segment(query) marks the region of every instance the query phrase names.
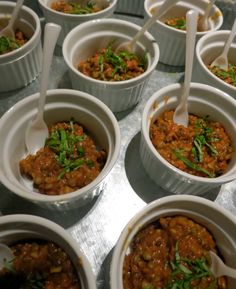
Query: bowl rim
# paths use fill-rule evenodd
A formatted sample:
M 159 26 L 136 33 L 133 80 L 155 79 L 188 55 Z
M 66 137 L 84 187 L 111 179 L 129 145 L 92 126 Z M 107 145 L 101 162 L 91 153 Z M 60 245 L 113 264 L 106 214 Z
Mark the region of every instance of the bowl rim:
M 102 14 L 107 14 L 105 13 L 111 10 L 114 9 L 117 4 L 118 0 L 112 0 L 111 4 L 109 6 L 102 10 L 95 13 L 85 14 L 73 14 L 60 12 L 53 9 L 48 5 L 48 0 L 46 0 L 46 2 L 45 4 L 45 0 L 38 0 L 39 4 L 46 10 L 51 13 L 51 14 L 56 15 L 59 17 L 66 17 L 67 19 L 71 18 L 72 19 L 80 18 L 86 20 L 86 18 L 91 18 L 95 16 L 96 14 L 99 18 L 99 16 L 102 16 Z M 55 0 L 56 3 L 57 0 Z M 111 2 L 109 1 L 108 1 L 109 3 Z
M 90 263 L 87 257 L 82 251 L 79 245 L 62 226 L 50 220 L 40 216 L 25 214 L 13 214 L 9 215 L 6 215 L 0 216 L 0 219 L 1 225 L 5 225 L 13 223 L 16 224 L 24 223 L 24 226 L 30 225 L 34 225 L 35 224 L 48 229 L 52 231 L 57 234 L 57 235 L 68 243 L 68 245 L 72 248 L 74 253 L 80 258 L 82 259 L 82 267 L 88 284 L 88 288 L 91 289 L 96 289 L 96 283 L 94 274 Z M 54 242 L 54 240 L 51 241 Z
M 141 133 L 148 148 L 148 149 L 155 158 L 172 171 L 186 179 L 191 179 L 192 181 L 199 182 L 202 184 L 208 184 L 206 183 L 215 184 L 222 184 L 222 178 L 224 183 L 231 181 L 236 178 L 236 174 L 233 179 L 232 175 L 225 176 L 224 174 L 218 177 L 214 178 L 203 177 L 192 175 L 181 170 L 174 166 L 161 156 L 155 148 L 152 143 L 149 136 L 149 131 L 150 127 L 148 123 L 150 119 L 149 110 L 153 107 L 153 103 L 155 103 L 157 97 L 164 94 L 168 95 L 168 92 L 172 90 L 176 90 L 181 88 L 181 83 L 175 83 L 164 87 L 154 93 L 147 101 L 142 113 L 141 122 Z M 223 95 L 226 100 L 236 109 L 236 101 L 231 96 L 224 92 L 214 87 L 205 84 L 199 83 L 191 82 L 190 89 L 200 89 L 212 92 L 213 93 L 220 97 Z M 148 132 L 146 127 L 148 126 Z
M 212 31 L 210 34 L 206 34 L 197 42 L 195 50 L 196 52 L 196 59 L 197 59 L 199 64 L 201 67 L 205 72 L 210 77 L 215 81 L 220 83 L 226 89 L 231 89 L 232 91 L 232 93 L 236 92 L 236 86 L 231 85 L 227 83 L 218 77 L 216 76 L 207 68 L 202 59 L 200 50 L 202 46 L 203 49 L 204 47 L 204 42 L 208 40 L 208 41 L 216 36 L 227 35 L 230 33 L 230 30 L 220 30 L 216 31 Z M 215 48 L 213 47 L 212 46 L 208 49 L 204 51 L 208 51 Z M 236 50 L 236 45 L 235 47 L 235 52 Z M 213 44 L 214 42 L 210 43 Z
M 130 219 L 121 232 L 115 245 L 112 257 L 110 269 L 110 283 L 112 289 L 123 289 L 123 280 L 121 275 L 120 277 L 120 272 L 123 267 L 123 255 L 125 251 L 129 244 L 129 237 L 133 232 L 133 228 L 136 232 L 141 228 L 147 224 L 147 220 L 143 225 L 138 224 L 142 217 L 146 216 L 155 209 L 155 213 L 153 213 L 157 218 L 159 208 L 165 205 L 176 203 L 179 204 L 183 202 L 190 204 L 192 203 L 196 204 L 196 208 L 198 205 L 202 205 L 206 207 L 209 207 L 214 210 L 220 212 L 220 214 L 225 216 L 228 219 L 236 226 L 236 217 L 222 206 L 208 199 L 199 196 L 189 195 L 172 195 L 170 196 L 166 196 L 159 199 L 153 201 L 149 203 L 142 208 Z M 118 286 L 122 283 L 122 287 Z M 178 210 L 178 207 L 175 208 Z M 170 209 L 173 210 L 173 208 Z M 191 212 L 191 210 L 188 211 Z
M 14 57 L 17 57 L 18 54 L 26 53 L 22 55 L 18 55 L 20 56 L 19 58 L 25 57 L 24 56 L 24 55 L 30 52 L 37 44 L 34 44 L 38 37 L 40 41 L 41 29 L 41 27 L 40 20 L 37 14 L 30 8 L 24 5 L 22 5 L 21 9 L 25 12 L 29 14 L 34 18 L 36 25 L 36 27 L 34 31 L 33 29 L 33 34 L 30 38 L 25 44 L 18 48 L 14 50 L 4 54 L 0 55 L 0 64 L 2 61 L 6 61 L 8 60 L 7 58 L 13 59 L 13 61 L 15 61 Z M 16 3 L 8 1 L 0 1 L 0 8 L 1 6 L 8 7 L 15 7 Z
M 119 125 L 115 116 L 109 108 L 101 101 L 95 97 L 87 93 L 81 91 L 69 89 L 53 89 L 47 91 L 47 97 L 60 94 L 67 94 L 72 95 L 90 100 L 102 109 L 110 119 L 113 125 L 116 141 L 113 148 L 114 150 L 109 163 L 91 183 L 77 190 L 67 194 L 57 195 L 46 195 L 36 192 L 38 193 L 31 194 L 22 190 L 21 188 L 11 182 L 5 175 L 0 166 L 0 181 L 10 190 L 15 194 L 23 198 L 32 202 L 36 202 L 42 204 L 46 203 L 53 204 L 62 204 L 67 202 L 79 195 L 81 196 L 89 190 L 94 189 L 105 179 L 115 164 L 120 152 L 121 138 L 120 130 Z M 40 93 L 35 93 L 19 101 L 8 110 L 4 114 L 0 119 L 0 129 L 8 119 L 9 115 L 13 114 L 19 107 L 23 106 L 29 102 L 29 101 L 38 99 Z
M 125 20 L 111 18 L 107 19 L 101 18 L 103 19 L 96 19 L 85 22 L 75 27 L 69 32 L 65 38 L 63 43 L 62 50 L 63 57 L 66 63 L 70 70 L 78 76 L 82 78 L 87 81 L 89 81 L 96 84 L 100 84 L 104 85 L 108 87 L 118 87 L 130 85 L 146 77 L 155 69 L 159 60 L 160 54 L 159 46 L 154 38 L 149 32 L 145 32 L 145 36 L 151 43 L 153 48 L 154 54 L 153 60 L 151 64 L 143 73 L 138 76 L 128 80 L 120 81 L 108 81 L 98 80 L 91 77 L 85 75 L 77 69 L 74 66 L 71 62 L 68 55 L 68 43 L 79 31 L 87 28 L 88 27 L 96 26 L 98 24 L 107 24 L 109 29 L 109 24 L 118 24 L 123 25 L 126 27 L 130 27 L 138 31 L 142 27 L 138 25 Z M 89 38 L 87 36 L 86 40 Z
M 215 28 L 205 31 L 198 31 L 197 30 L 196 35 L 200 37 L 210 32 L 218 30 L 222 25 L 223 23 L 223 16 L 222 12 L 217 5 L 214 4 L 213 6 L 215 10 L 220 12 L 220 17 L 219 15 L 220 20 L 219 24 L 215 26 L 213 27 Z M 186 31 L 175 28 L 167 25 L 161 21 L 159 20 L 155 21 L 164 29 L 168 31 L 168 30 L 172 32 L 183 36 L 186 35 Z M 150 8 L 152 8 L 160 5 L 157 3 L 151 3 L 150 7 L 147 7 L 147 4 L 148 0 L 145 0 L 144 3 L 144 9 L 149 18 L 153 15 L 150 12 Z M 178 3 L 174 5 L 185 7 L 184 3 Z

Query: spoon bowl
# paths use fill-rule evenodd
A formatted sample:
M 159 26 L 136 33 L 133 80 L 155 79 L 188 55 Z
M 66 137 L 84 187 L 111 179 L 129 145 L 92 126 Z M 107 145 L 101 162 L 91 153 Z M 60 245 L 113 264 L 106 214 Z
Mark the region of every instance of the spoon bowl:
M 23 4 L 24 0 L 18 0 L 16 3 L 15 7 L 14 7 L 12 15 L 7 26 L 0 31 L 0 37 L 4 36 L 12 39 L 15 40 L 15 33 L 13 28 L 16 20 L 18 16 L 20 10 Z
M 236 18 L 235 20 L 230 33 L 227 40 L 226 40 L 222 53 L 212 62 L 210 66 L 212 67 L 217 66 L 222 69 L 227 71 L 228 69 L 228 53 L 233 40 L 236 33 Z
M 213 274 L 216 278 L 223 276 L 228 276 L 232 278 L 236 279 L 236 269 L 234 269 L 224 264 L 224 263 L 219 256 L 212 251 L 210 251 L 211 263 L 211 265 L 210 269 Z
M 187 100 L 189 95 L 193 64 L 194 51 L 197 28 L 198 13 L 193 10 L 191 10 L 187 12 L 186 17 L 186 24 L 187 28 L 186 35 L 186 56 L 185 75 L 182 94 L 180 98 L 180 101 L 178 105 L 175 110 L 174 114 L 173 119 L 176 124 L 182 125 L 186 127 L 188 126 L 188 113 Z
M 137 32 L 131 41 L 125 42 L 120 44 L 116 49 L 116 51 L 126 51 L 133 52 L 134 50 L 134 46 L 136 43 L 140 38 L 156 21 L 169 9 L 176 4 L 179 0 L 165 0 L 165 2 L 161 5 L 159 9 L 156 10 L 152 17 L 148 19 L 144 26 Z
M 43 147 L 45 143 L 45 139 L 47 138 L 48 134 L 48 128 L 43 118 L 44 107 L 45 103 L 46 94 L 48 83 L 49 73 L 52 60 L 53 53 L 61 28 L 59 25 L 52 23 L 48 23 L 45 27 L 44 43 L 43 54 L 43 62 L 42 75 L 40 87 L 40 94 L 38 106 L 38 111 L 37 116 L 34 120 L 30 121 L 26 130 L 25 137 L 25 142 L 28 152 L 32 154 L 36 152 L 39 149 Z
M 1 243 L 0 244 L 0 271 L 2 270 L 5 264 L 5 262 L 8 262 L 13 260 L 14 256 L 11 249 L 6 245 Z

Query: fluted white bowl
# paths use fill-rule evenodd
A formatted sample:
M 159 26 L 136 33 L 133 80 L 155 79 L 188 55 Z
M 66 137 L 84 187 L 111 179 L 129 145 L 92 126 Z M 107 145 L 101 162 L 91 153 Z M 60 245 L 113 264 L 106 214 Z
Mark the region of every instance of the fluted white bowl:
M 78 64 L 82 61 L 95 54 L 98 50 L 107 46 L 114 41 L 114 48 L 122 42 L 130 40 L 138 31 L 141 27 L 130 22 L 117 19 L 100 19 L 98 20 L 90 21 L 82 24 L 73 29 L 67 36 L 63 44 L 63 56 L 67 65 L 72 85 L 73 88 L 87 92 L 95 96 L 105 103 L 113 112 L 123 111 L 133 107 L 138 103 L 153 71 L 155 69 L 159 59 L 159 49 L 157 44 L 154 39 L 149 33 L 145 33 L 138 42 L 135 48 L 135 52 L 141 56 L 147 55 L 147 68 L 144 73 L 132 79 L 121 81 L 105 81 L 94 79 L 85 75 L 77 69 Z
M 63 89 L 56 89 L 47 91 L 46 105 L 44 115 L 46 123 L 51 124 L 61 121 L 69 121 L 72 117 L 88 130 L 97 144 L 107 152 L 107 160 L 100 174 L 90 183 L 84 187 L 68 194 L 56 195 L 52 196 L 39 193 L 33 186 L 32 182 L 21 175 L 19 168 L 19 161 L 24 158 L 28 153 L 25 144 L 25 132 L 28 122 L 36 116 L 39 93 L 27 97 L 17 103 L 8 111 L 4 114 L 0 120 L 0 161 L 1 165 L 0 170 L 0 180 L 4 186 L 17 195 L 42 207 L 54 210 L 67 210 L 81 206 L 92 200 L 94 196 L 96 196 L 103 190 L 105 183 L 105 178 L 109 173 L 115 164 L 119 154 L 120 146 L 120 134 L 118 122 L 109 108 L 96 98 L 83 92 Z
M 202 225 L 213 235 L 217 246 L 227 265 L 235 268 L 236 250 L 235 237 L 236 239 L 236 217 L 225 209 L 217 204 L 209 200 L 196 196 L 168 196 L 154 201 L 146 206 L 135 215 L 127 224 L 121 233 L 119 238 L 114 248 L 112 256 L 110 272 L 110 283 L 111 289 L 123 289 L 123 268 L 125 255 L 128 254 L 129 247 L 133 239 L 137 232 L 151 223 L 156 221 L 161 217 L 180 215 L 185 216 Z M 236 285 L 236 280 L 231 278 L 227 278 L 227 289 L 234 289 Z
M 160 62 L 170 65 L 177 66 L 183 66 L 185 62 L 186 32 L 169 26 L 163 23 L 162 21 L 167 18 L 185 16 L 187 11 L 191 9 L 198 11 L 199 15 L 203 14 L 207 6 L 207 1 L 203 0 L 192 0 L 184 1 L 179 1 L 179 2 L 171 8 L 162 16 L 160 20 L 156 21 L 154 25 L 150 28 L 150 32 L 156 40 L 160 48 Z M 222 26 L 223 22 L 223 16 L 219 8 L 215 5 L 213 5 L 210 16 L 216 16 L 211 18 L 210 25 L 210 30 L 196 33 L 196 42 L 204 35 L 212 31 L 218 30 Z M 159 7 L 163 2 L 163 0 L 144 0 L 144 17 L 147 21 L 152 15 L 150 11 Z
M 194 176 L 179 169 L 172 165 L 160 155 L 152 143 L 150 137 L 150 124 L 161 114 L 165 111 L 171 110 L 175 110 L 179 98 L 182 92 L 182 84 L 172 84 L 161 89 L 153 94 L 149 99 L 144 108 L 142 116 L 141 129 L 140 156 L 145 170 L 151 179 L 159 186 L 174 194 L 188 194 L 201 195 L 212 189 L 220 186 L 236 179 L 236 116 L 235 112 L 236 106 L 236 101 L 231 97 L 225 93 L 213 87 L 198 83 L 191 83 L 190 92 L 188 99 L 188 107 L 189 113 L 204 117 L 208 115 L 209 119 L 220 122 L 224 127 L 231 139 L 234 150 L 232 158 L 225 173 L 218 177 L 214 178 Z
M 95 277 L 93 273 L 92 268 L 87 258 L 73 238 L 69 234 L 66 230 L 57 224 L 47 219 L 40 217 L 31 215 L 17 214 L 12 214 L 14 215 L 2 216 L 0 218 L 0 242 L 7 245 L 11 245 L 17 242 L 25 241 L 34 240 L 42 240 L 54 243 L 64 250 L 71 260 L 81 284 L 82 288 L 87 289 L 96 289 L 96 284 Z
M 41 26 L 39 18 L 35 12 L 31 9 L 23 5 L 18 18 L 15 24 L 14 28 L 19 28 L 29 39 L 23 46 L 17 49 L 5 54 L 0 55 L 0 92 L 12 91 L 23 87 L 27 85 L 35 79 L 39 75 L 41 68 L 42 53 L 41 40 Z M 0 1 L 0 18 L 10 18 L 10 17 L 15 5 L 15 3 L 8 1 Z
M 195 62 L 193 70 L 193 81 L 207 84 L 215 87 L 227 93 L 236 99 L 236 86 L 228 84 L 213 74 L 207 67 L 207 65 L 210 65 L 215 58 L 220 55 L 223 49 L 225 42 L 229 35 L 230 30 L 222 30 L 218 31 L 215 31 L 211 33 L 204 35 L 199 41 L 196 46 L 196 53 Z M 236 65 L 236 37 L 235 37 L 230 47 L 228 55 L 228 59 L 229 63 Z
M 87 21 L 103 18 L 108 18 L 112 17 L 115 10 L 116 9 L 118 0 L 108 0 L 109 4 L 109 6 L 103 10 L 100 11 L 95 13 L 87 14 L 72 14 L 64 13 L 54 10 L 51 8 L 51 4 L 57 0 L 38 0 L 40 6 L 43 13 L 45 17 L 46 22 L 53 22 L 61 26 L 62 28 L 57 43 L 60 46 L 62 46 L 64 40 L 68 33 L 75 27 Z

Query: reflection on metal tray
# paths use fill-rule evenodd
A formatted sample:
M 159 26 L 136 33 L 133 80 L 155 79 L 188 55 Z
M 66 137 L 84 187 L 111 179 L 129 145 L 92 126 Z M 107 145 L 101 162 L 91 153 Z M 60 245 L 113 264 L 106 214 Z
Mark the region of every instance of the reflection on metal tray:
M 93 202 L 79 209 L 68 212 L 60 213 L 44 210 L 38 207 L 10 194 L 4 186 L 0 184 L 0 211 L 4 214 L 23 213 L 39 215 L 47 218 L 58 223 L 68 230 L 72 236 L 78 243 L 88 258 L 97 277 L 98 288 L 109 288 L 109 264 L 113 248 L 123 228 L 133 215 L 148 203 L 153 200 L 170 194 L 154 184 L 145 173 L 139 157 L 140 126 L 142 110 L 147 99 L 157 90 L 169 84 L 182 81 L 183 75 L 183 68 L 169 67 L 160 63 L 151 78 L 140 103 L 134 108 L 127 112 L 116 114 L 120 126 L 122 143 L 120 156 L 118 161 L 113 169 L 107 178 L 107 184 L 101 195 L 93 200 Z M 54 57 L 51 71 L 49 88 L 71 88 L 68 73 L 61 52 L 61 48 L 57 47 Z M 221 205 L 236 215 L 236 181 L 213 190 L 204 196 Z M 0 96 L 0 116 L 19 100 L 39 90 L 39 81 L 37 78 L 33 83 L 23 89 L 9 93 L 2 93 Z M 217 1 L 217 5 L 221 8 L 225 16 L 224 29 L 229 29 L 236 15 L 236 11 L 235 4 L 228 3 L 221 1 Z M 142 13 L 140 3 L 135 12 L 139 17 L 125 15 L 119 12 L 125 11 L 124 6 L 128 1 L 120 1 L 118 12 L 115 17 L 131 21 L 142 26 L 143 22 Z M 37 9 L 36 4 L 33 9 Z

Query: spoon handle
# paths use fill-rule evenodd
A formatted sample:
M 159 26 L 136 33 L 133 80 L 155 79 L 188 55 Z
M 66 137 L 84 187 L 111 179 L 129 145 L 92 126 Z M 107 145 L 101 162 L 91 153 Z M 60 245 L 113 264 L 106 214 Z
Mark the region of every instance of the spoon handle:
M 12 26 L 13 26 L 14 23 L 23 4 L 24 0 L 18 0 L 16 3 L 16 5 L 14 9 L 13 8 L 13 12 L 9 21 L 9 24 L 7 25 Z
M 224 46 L 222 54 L 223 55 L 226 57 L 228 53 L 230 47 L 235 35 L 236 31 L 236 18 L 235 20 L 230 33 L 228 38 Z
M 52 61 L 53 54 L 57 39 L 61 30 L 61 26 L 58 25 L 53 23 L 47 23 L 45 27 L 44 33 L 43 54 L 43 60 L 41 76 L 40 91 L 37 119 L 42 119 L 43 115 L 47 89 L 48 87 L 48 81 L 50 69 L 50 65 Z
M 181 102 L 187 104 L 186 100 L 189 94 L 192 75 L 193 61 L 194 57 L 196 34 L 197 30 L 198 12 L 193 10 L 191 10 L 187 12 L 186 17 L 186 25 L 187 29 L 186 38 L 186 59 L 185 70 L 184 83 L 184 87 L 182 95 L 182 99 Z
M 203 16 L 204 19 L 208 18 L 213 5 L 214 5 L 214 4 L 216 0 L 211 0 L 208 4 Z
M 161 17 L 167 10 L 168 9 L 175 5 L 176 3 L 180 1 L 181 0 L 165 0 L 163 4 L 159 7 L 161 8 L 156 9 L 155 13 L 152 16 L 144 25 L 139 31 L 133 38 L 130 43 L 131 48 L 137 41 L 140 37 L 141 36 L 151 27 L 153 23 Z

